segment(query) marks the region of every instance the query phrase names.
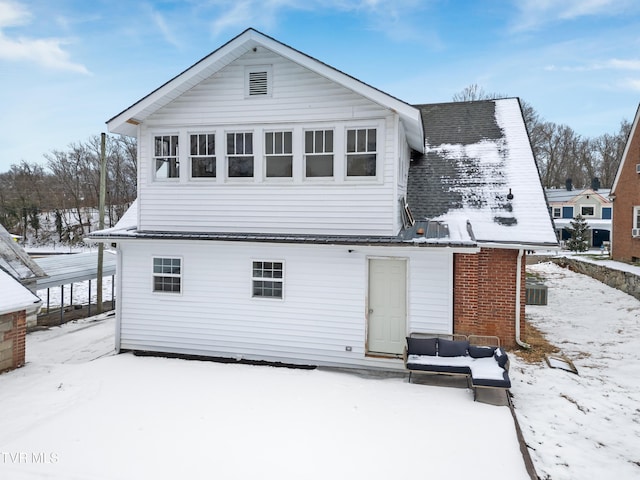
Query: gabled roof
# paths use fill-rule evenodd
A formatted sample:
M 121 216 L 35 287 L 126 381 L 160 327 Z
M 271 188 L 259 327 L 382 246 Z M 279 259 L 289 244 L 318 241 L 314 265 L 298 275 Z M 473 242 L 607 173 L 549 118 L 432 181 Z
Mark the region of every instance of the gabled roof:
M 5 271 L 19 281 L 26 281 L 39 278 L 46 277 L 46 274 L 13 238 L 1 224 L 0 226 L 0 269 Z
M 263 47 L 361 95 L 382 106 L 398 113 L 405 127 L 409 145 L 416 150 L 422 151 L 423 139 L 423 131 L 419 111 L 414 107 L 326 64 L 253 29 L 249 28 L 125 110 L 106 122 L 111 132 L 132 136 L 136 135 L 138 125 L 152 114 L 212 75 L 219 71 L 244 54 L 254 48 Z
M 640 134 L 639 126 L 640 120 L 640 104 L 637 109 L 633 124 L 629 134 L 621 160 L 618 167 L 611 191 L 611 195 L 615 195 L 615 191 L 622 171 L 626 160 L 628 156 L 628 152 L 633 139 L 635 135 Z
M 412 161 L 410 166 L 407 199 L 416 219 L 431 219 L 453 224 L 468 224 L 478 244 L 503 244 L 518 247 L 537 246 L 556 247 L 557 242 L 518 98 L 493 100 L 420 105 L 425 131 L 425 156 Z

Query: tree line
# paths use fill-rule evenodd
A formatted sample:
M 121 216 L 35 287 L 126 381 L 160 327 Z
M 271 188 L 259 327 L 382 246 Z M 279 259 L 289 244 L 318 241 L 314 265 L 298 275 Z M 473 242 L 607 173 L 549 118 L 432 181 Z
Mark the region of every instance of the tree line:
M 594 138 L 583 137 L 566 125 L 561 125 L 544 120 L 528 102 L 521 101 L 524 118 L 529 134 L 531 144 L 544 188 L 565 188 L 569 179 L 574 189 L 590 188 L 595 179 L 601 188 L 611 188 L 632 126 L 626 119 L 621 121 L 618 132 L 611 134 L 604 134 Z M 453 96 L 453 101 L 465 101 L 503 98 L 507 95 L 496 93 L 486 93 L 478 84 L 472 84 Z
M 73 143 L 65 150 L 54 150 L 44 156 L 47 161 L 44 165 L 23 161 L 10 167 L 9 171 L 0 174 L 0 222 L 9 231 L 18 232 L 25 237 L 32 236 L 38 238 L 42 225 L 43 214 L 51 217 L 60 242 L 80 241 L 86 233 L 99 202 L 101 143 L 100 135 L 95 135 L 85 142 Z M 105 226 L 113 226 L 122 216 L 136 196 L 136 140 L 123 136 L 106 136 L 106 199 Z

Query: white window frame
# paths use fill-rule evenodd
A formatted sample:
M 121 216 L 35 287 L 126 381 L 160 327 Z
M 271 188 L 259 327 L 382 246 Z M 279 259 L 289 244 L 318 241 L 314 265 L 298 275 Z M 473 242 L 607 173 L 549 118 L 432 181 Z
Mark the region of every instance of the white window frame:
M 174 182 L 179 181 L 180 177 L 180 134 L 176 132 L 164 133 L 158 132 L 151 135 L 151 151 L 153 152 L 152 159 L 152 169 L 154 181 L 167 182 Z M 157 139 L 163 139 L 166 138 L 175 138 L 175 155 L 166 154 L 163 152 L 158 153 L 156 149 Z M 173 176 L 158 176 L 157 161 L 174 161 L 177 175 Z M 170 151 L 173 143 L 169 139 L 169 147 Z
M 562 207 L 554 207 L 556 206 L 552 207 L 552 214 L 554 219 L 557 218 L 562 218 Z
M 215 182 L 217 179 L 218 162 L 216 152 L 218 139 L 215 131 L 211 131 L 201 132 L 189 132 L 187 137 L 189 141 L 189 179 L 196 181 Z M 193 161 L 199 159 L 205 159 L 208 158 L 212 158 L 214 165 L 213 176 L 193 176 Z M 197 150 L 198 148 L 197 154 L 193 154 L 192 149 L 192 137 L 195 136 L 199 137 L 204 135 L 211 136 L 213 137 L 213 151 L 208 151 L 208 142 L 206 142 L 205 147 L 206 151 L 203 154 L 200 150 L 198 141 Z
M 273 129 L 263 131 L 263 146 L 262 150 L 264 159 L 263 178 L 267 181 L 292 181 L 294 176 L 294 131 L 290 129 Z M 268 167 L 269 159 L 276 157 L 290 157 L 291 163 L 291 175 L 287 176 L 268 176 Z M 279 134 L 282 134 L 282 152 L 276 152 L 276 141 L 275 136 Z M 290 135 L 291 139 L 290 143 L 291 151 L 289 152 L 285 152 L 285 135 Z M 274 135 L 272 139 L 272 146 L 274 150 L 272 153 L 267 153 L 268 148 L 267 135 Z
M 319 127 L 317 128 L 311 128 L 303 130 L 302 134 L 303 166 L 303 178 L 308 181 L 327 180 L 335 178 L 336 164 L 335 147 L 336 141 L 335 128 L 330 128 Z M 328 176 L 307 176 L 307 162 L 309 158 L 318 157 L 323 156 L 331 156 L 332 175 Z M 316 135 L 322 134 L 322 151 L 316 150 Z M 310 152 L 307 152 L 307 136 L 308 132 L 312 134 L 313 139 Z M 327 132 L 331 132 L 331 148 L 327 150 Z
M 360 126 L 350 125 L 345 126 L 343 151 L 345 156 L 344 165 L 344 178 L 348 180 L 354 180 L 358 181 L 367 180 L 376 180 L 381 173 L 380 170 L 380 159 L 379 148 L 382 129 L 377 125 Z M 375 154 L 375 175 L 349 175 L 349 157 L 359 155 L 370 155 Z M 375 150 L 369 150 L 369 144 L 368 140 L 365 143 L 365 150 L 359 150 L 357 141 L 358 133 L 356 133 L 355 146 L 355 150 L 350 153 L 348 147 L 349 141 L 348 139 L 350 131 L 362 131 L 362 130 L 366 131 L 367 140 L 369 136 L 369 131 L 372 130 L 376 132 L 376 146 Z
M 253 65 L 251 66 L 246 66 L 244 75 L 245 79 L 244 92 L 245 99 L 258 99 L 271 98 L 272 96 L 273 72 L 272 74 L 273 67 L 270 65 Z M 251 94 L 251 81 L 253 75 L 260 73 L 263 72 L 266 74 L 266 93 L 262 94 Z
M 595 204 L 586 204 L 584 205 L 580 205 L 580 215 L 585 218 L 592 218 L 596 217 L 597 213 L 597 205 Z M 593 214 L 585 214 L 584 212 L 584 208 L 592 208 L 593 210 Z
M 153 255 L 151 263 L 151 288 L 153 293 L 163 295 L 167 294 L 170 295 L 181 295 L 183 291 L 183 277 L 184 265 L 183 258 L 179 256 Z M 179 291 L 156 289 L 156 277 L 177 278 L 179 279 Z M 177 260 L 179 263 L 178 267 L 179 271 L 178 273 L 162 271 L 156 272 L 156 260 L 169 260 L 172 262 Z M 160 265 L 161 268 L 166 265 Z M 168 267 L 172 267 L 172 265 L 167 265 Z
M 640 228 L 640 206 L 634 206 L 633 209 L 633 226 L 632 228 L 636 229 Z
M 225 131 L 225 142 L 224 146 L 225 150 L 225 179 L 232 181 L 253 181 L 256 177 L 256 155 L 255 153 L 256 149 L 255 140 L 256 136 L 254 130 L 240 130 L 236 131 Z M 231 157 L 240 158 L 238 157 L 251 158 L 252 162 L 252 176 L 231 176 L 229 170 Z M 246 136 L 243 140 L 243 153 L 238 153 L 234 152 L 230 154 L 229 149 L 228 136 L 230 135 L 234 135 L 234 151 L 236 146 L 235 139 L 235 135 L 251 135 L 251 151 L 250 155 L 245 152 L 246 148 Z
M 251 259 L 251 289 L 250 293 L 252 299 L 269 300 L 277 300 L 282 301 L 285 297 L 285 262 L 281 260 Z M 265 282 L 280 283 L 280 296 L 258 295 L 255 292 L 255 282 Z M 279 277 L 256 275 L 256 264 L 262 264 L 261 270 L 265 272 L 265 264 L 280 264 L 280 269 L 279 269 L 281 276 Z M 276 271 L 273 266 L 271 269 L 266 271 Z

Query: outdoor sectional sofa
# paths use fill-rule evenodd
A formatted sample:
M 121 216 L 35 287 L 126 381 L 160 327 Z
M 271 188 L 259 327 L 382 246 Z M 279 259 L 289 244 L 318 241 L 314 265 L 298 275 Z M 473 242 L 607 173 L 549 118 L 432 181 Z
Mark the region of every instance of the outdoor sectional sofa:
M 404 354 L 405 367 L 409 370 L 409 382 L 411 382 L 411 376 L 414 372 L 438 374 L 465 375 L 473 390 L 475 401 L 477 388 L 493 388 L 508 389 L 512 386 L 508 375 L 509 363 L 508 355 L 499 345 L 499 339 L 495 337 L 466 336 L 457 334 L 451 335 L 433 334 L 413 334 L 407 338 L 407 344 Z M 484 345 L 480 343 L 494 343 L 494 345 Z

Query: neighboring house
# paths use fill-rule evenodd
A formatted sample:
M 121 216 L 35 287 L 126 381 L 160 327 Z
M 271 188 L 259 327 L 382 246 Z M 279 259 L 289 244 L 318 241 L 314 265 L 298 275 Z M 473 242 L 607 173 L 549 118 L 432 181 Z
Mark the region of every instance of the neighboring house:
M 25 251 L 15 240 L 15 236 L 12 235 L 0 224 L 0 270 L 3 270 L 31 291 L 34 295 L 37 294 L 37 281 L 48 276 L 40 267 Z M 37 316 L 38 308 L 33 306 L 27 309 L 27 324 L 29 327 L 37 325 Z
M 640 129 L 639 125 L 640 117 L 640 106 L 636 114 L 615 178 L 611 193 L 614 213 L 612 243 L 612 256 L 613 260 L 640 262 Z
M 138 138 L 138 200 L 116 227 L 90 234 L 92 239 L 115 245 L 118 253 L 116 345 L 118 349 L 304 364 L 362 367 L 402 368 L 401 354 L 409 332 L 451 332 L 498 335 L 506 346 L 514 345 L 523 325 L 525 303 L 524 270 L 526 250 L 558 247 L 518 99 L 412 106 L 250 28 L 107 122 L 110 131 Z
M 545 189 L 549 207 L 549 211 L 552 216 L 558 238 L 563 242 L 570 238 L 570 234 L 567 229 L 574 218 L 580 215 L 584 218 L 589 226 L 590 238 L 589 247 L 600 247 L 609 245 L 611 237 L 613 202 L 609 199 L 610 189 L 600 189 L 598 179 L 594 179 L 590 189 L 578 190 L 573 190 L 569 179 L 565 189 Z
M 27 319 L 27 311 L 38 310 L 41 300 L 5 271 L 0 268 L 0 372 L 24 365 L 25 359 L 25 350 Z

